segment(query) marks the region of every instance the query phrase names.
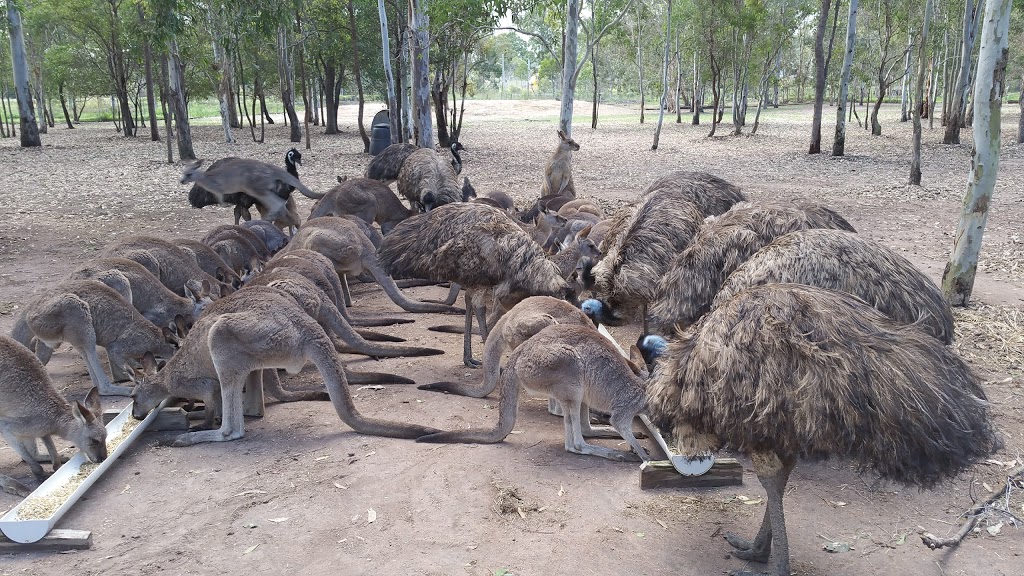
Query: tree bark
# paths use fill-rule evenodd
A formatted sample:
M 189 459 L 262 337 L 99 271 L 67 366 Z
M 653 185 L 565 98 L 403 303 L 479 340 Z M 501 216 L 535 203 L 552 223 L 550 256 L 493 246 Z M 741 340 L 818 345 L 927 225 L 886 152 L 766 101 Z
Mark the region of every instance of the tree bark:
M 68 129 L 73 129 L 75 128 L 70 117 L 66 103 L 66 99 L 64 91 L 65 84 L 62 80 L 58 85 L 58 94 L 64 118 Z
M 194 151 L 187 110 L 184 95 L 184 70 L 180 60 L 177 40 L 171 39 L 169 49 L 169 98 L 175 122 L 179 159 L 184 160 L 196 160 L 196 156 Z
M 579 0 L 566 0 L 566 20 L 563 47 L 562 89 L 559 122 L 559 128 L 567 137 L 571 137 L 573 108 L 576 79 L 576 71 L 578 52 L 578 30 L 581 5 Z
M 169 102 L 170 97 L 168 64 L 169 56 L 165 54 L 160 59 L 160 91 L 161 105 L 164 121 L 165 132 L 167 136 L 166 140 L 167 164 L 173 164 L 174 160 L 173 155 L 172 139 L 175 138 L 171 125 L 173 116 Z
M 288 35 L 287 28 L 283 25 L 279 25 L 277 37 L 278 59 L 278 66 L 282 89 L 282 100 L 287 120 L 290 124 L 290 142 L 302 142 L 302 132 L 294 106 L 293 96 L 294 92 L 290 56 L 288 52 Z
M 1016 140 L 1018 144 L 1024 143 L 1024 75 L 1022 75 L 1021 82 L 1021 90 L 1019 96 L 1020 117 L 1018 127 L 1018 132 Z
M 693 98 L 691 106 L 691 125 L 700 125 L 700 115 L 702 106 L 701 95 L 702 91 L 700 83 L 697 52 L 695 50 L 693 61 Z
M 638 81 L 640 100 L 640 116 L 639 123 L 644 125 L 645 119 L 645 105 L 646 107 L 643 72 L 642 47 L 643 46 L 642 33 L 643 24 L 641 20 L 640 11 L 638 7 L 637 20 L 637 59 L 636 61 L 638 73 Z
M 592 129 L 597 129 L 598 123 L 598 119 L 599 101 L 600 97 L 598 81 L 597 61 L 598 55 L 598 46 L 595 44 L 594 48 L 591 54 L 592 75 L 593 83 L 592 114 Z
M 907 47 L 905 53 L 905 65 L 901 83 L 901 111 L 900 122 L 907 122 L 910 118 L 909 86 L 910 80 L 912 47 L 913 43 L 913 36 L 908 30 L 908 36 Z
M 303 119 L 305 134 L 305 150 L 311 150 L 310 131 L 309 126 L 311 115 L 310 107 L 311 103 L 308 81 L 305 65 L 305 42 L 303 39 L 299 44 L 299 65 L 303 94 L 304 112 Z M 304 38 L 302 30 L 300 11 L 296 9 L 296 30 L 300 39 Z
M 7 5 L 13 70 L 17 100 L 19 108 L 21 147 L 34 147 L 41 146 L 39 129 L 32 105 L 29 87 L 29 73 L 21 15 L 12 1 L 8 1 Z
M 336 83 L 338 83 L 337 70 L 337 65 L 332 56 L 331 59 L 322 63 L 324 74 L 324 80 L 326 107 L 325 119 L 325 134 L 336 134 L 340 133 L 337 120 L 339 105 L 338 99 L 334 97 Z
M 387 15 L 385 9 L 384 0 L 378 0 L 378 11 L 381 28 L 383 64 L 385 73 L 390 125 L 390 140 L 392 144 L 401 142 L 398 117 L 399 113 L 395 89 L 395 80 L 392 72 L 390 46 Z
M 943 144 L 960 144 L 960 131 L 964 122 L 963 110 L 967 100 L 972 64 L 972 55 L 977 27 L 977 21 L 981 4 L 980 0 L 976 4 L 971 0 L 965 0 L 960 70 L 950 105 L 951 109 L 943 140 Z
M 364 154 L 369 152 L 370 140 L 367 134 L 364 124 L 364 104 L 365 100 L 362 80 L 358 42 L 358 32 L 354 13 L 354 9 L 352 0 L 348 0 L 347 7 L 349 18 L 350 35 L 353 53 L 353 68 L 358 97 L 358 105 L 357 122 L 360 135 L 364 148 Z M 335 119 L 335 130 L 337 130 L 337 123 Z
M 926 0 L 925 10 L 920 39 L 920 46 L 918 54 L 918 67 L 913 110 L 913 144 L 910 177 L 909 182 L 913 185 L 920 185 L 922 176 L 921 171 L 921 149 L 922 127 L 921 120 L 926 70 L 926 55 L 930 22 L 932 16 L 933 4 L 932 0 Z
M 816 75 L 815 90 L 815 100 L 813 110 L 812 127 L 809 151 L 810 155 L 820 153 L 821 135 L 821 127 L 826 81 L 826 69 L 824 47 L 824 37 L 827 26 L 827 21 L 831 5 L 831 0 L 821 0 L 821 7 L 815 39 L 814 55 Z
M 671 41 L 672 0 L 667 0 L 665 43 L 663 60 L 662 93 L 660 101 L 658 121 L 651 150 L 657 150 L 664 118 L 665 109 L 668 104 L 668 92 L 669 84 L 668 80 L 669 56 Z
M 149 40 L 149 36 L 144 34 L 143 45 L 143 54 L 146 88 L 147 106 L 150 123 L 151 141 L 160 141 L 159 129 L 157 123 L 155 98 L 154 81 L 152 70 L 152 48 Z M 142 3 L 137 3 L 137 8 L 140 24 L 145 34 L 146 24 L 144 11 Z M 60 102 L 64 106 L 63 94 Z M 67 116 L 66 109 L 65 116 Z
M 845 108 L 848 102 L 849 83 L 854 53 L 856 32 L 856 20 L 859 0 L 851 0 L 848 15 L 848 25 L 843 66 L 841 76 L 837 110 L 837 120 L 832 152 L 833 156 L 843 156 L 845 152 L 846 120 L 846 112 Z
M 222 42 L 222 37 L 219 26 L 220 17 L 215 18 L 213 12 L 209 10 L 207 14 L 208 24 L 211 35 L 211 44 L 213 55 L 213 67 L 218 76 L 215 81 L 216 85 L 219 110 L 225 142 L 231 144 L 236 143 L 231 130 L 230 111 L 231 107 L 229 101 L 230 86 L 227 80 L 226 68 L 227 64 L 227 57 Z
M 967 190 L 950 260 L 945 269 L 942 283 L 944 293 L 952 306 L 967 306 L 972 292 L 981 245 L 998 170 L 999 161 L 1001 120 L 1000 115 L 1002 99 L 1005 91 L 1005 70 L 1008 58 L 1008 32 L 1012 0 L 988 0 L 986 4 L 974 97 L 975 117 L 974 146 Z
M 411 63 L 413 74 L 413 93 L 417 132 L 417 144 L 424 148 L 432 148 L 434 144 L 434 138 L 430 106 L 429 44 L 429 0 L 410 0 L 411 14 L 411 28 L 413 32 L 413 58 Z M 568 0 L 572 3 L 579 0 Z
M 681 69 L 681 64 L 679 46 L 679 32 L 677 31 L 675 38 L 675 50 L 674 54 L 675 60 L 675 81 L 675 97 L 674 97 L 676 116 L 676 123 L 680 124 L 682 120 L 680 104 L 682 91 L 682 83 L 683 77 Z

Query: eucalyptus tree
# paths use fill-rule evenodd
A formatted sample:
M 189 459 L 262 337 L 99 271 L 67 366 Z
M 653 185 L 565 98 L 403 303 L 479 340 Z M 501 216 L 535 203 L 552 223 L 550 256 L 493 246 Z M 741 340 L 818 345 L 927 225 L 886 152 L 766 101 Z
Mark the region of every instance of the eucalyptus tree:
M 878 119 L 878 114 L 888 89 L 896 82 L 900 80 L 902 75 L 893 75 L 894 68 L 904 57 L 906 51 L 896 48 L 901 45 L 900 31 L 907 30 L 907 6 L 899 2 L 880 1 L 865 13 L 869 31 L 874 33 L 872 40 L 878 52 L 878 56 L 874 63 L 873 69 L 877 90 L 876 98 L 870 114 L 871 135 L 881 135 L 881 125 Z
M 10 38 L 11 56 L 20 121 L 21 147 L 32 147 L 41 146 L 41 141 L 35 115 L 33 110 L 29 88 L 29 74 L 22 20 L 20 12 L 12 0 L 7 1 L 7 15 Z
M 846 126 L 846 107 L 848 103 L 849 85 L 854 54 L 856 34 L 856 22 L 859 0 L 850 0 L 847 22 L 847 31 L 843 65 L 841 73 L 840 88 L 838 99 L 836 126 L 832 152 L 833 156 L 843 156 L 845 152 Z
M 962 23 L 962 41 L 960 49 L 961 60 L 952 98 L 950 102 L 950 112 L 947 122 L 943 140 L 944 144 L 960 144 L 960 130 L 964 125 L 965 111 L 972 73 L 972 57 L 974 45 L 980 22 L 981 11 L 983 4 L 982 0 L 964 0 L 964 13 Z
M 920 44 L 918 56 L 918 69 L 915 90 L 914 104 L 912 112 L 913 116 L 913 139 L 910 176 L 909 183 L 915 185 L 920 185 L 922 176 L 921 171 L 921 144 L 922 132 L 921 117 L 923 106 L 924 89 L 926 66 L 926 52 L 928 45 L 929 31 L 933 9 L 933 0 L 926 0 L 920 39 Z

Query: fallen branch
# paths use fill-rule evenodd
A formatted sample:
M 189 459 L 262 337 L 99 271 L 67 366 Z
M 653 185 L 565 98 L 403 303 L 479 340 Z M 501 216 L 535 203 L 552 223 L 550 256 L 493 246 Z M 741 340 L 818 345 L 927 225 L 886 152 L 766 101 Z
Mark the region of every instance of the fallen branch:
M 1018 478 L 1024 481 L 1024 466 L 1019 466 L 1008 475 L 1002 490 L 995 491 L 986 501 L 976 505 L 962 515 L 969 518 L 954 536 L 947 538 L 941 538 L 929 533 L 921 535 L 922 541 L 925 545 L 934 550 L 957 545 L 970 533 L 974 530 L 980 520 L 992 512 L 997 512 L 1005 515 L 1009 515 L 1014 522 L 1020 522 L 1009 510 L 1008 505 L 1009 495 L 1015 482 Z M 1007 503 L 1005 508 L 993 508 L 993 504 L 1005 495 Z

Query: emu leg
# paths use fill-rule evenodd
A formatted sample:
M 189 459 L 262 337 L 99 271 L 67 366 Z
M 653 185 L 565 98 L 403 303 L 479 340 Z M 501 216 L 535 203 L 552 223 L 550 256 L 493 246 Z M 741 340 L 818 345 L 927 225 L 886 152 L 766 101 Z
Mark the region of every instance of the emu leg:
M 472 328 L 474 311 L 473 308 L 473 297 L 470 290 L 465 293 L 464 348 L 463 361 L 466 366 L 472 368 L 478 368 L 482 366 L 482 362 L 475 360 L 472 356 Z
M 772 576 L 790 576 L 790 563 L 783 508 L 783 499 L 786 485 L 790 474 L 795 463 L 794 459 L 781 460 L 775 453 L 757 453 L 752 455 L 755 470 L 762 485 L 766 491 L 768 500 L 765 521 L 768 525 L 766 530 L 763 524 L 758 536 L 767 530 L 767 536 L 760 542 L 762 549 L 757 549 L 758 542 L 756 538 L 748 554 L 736 554 L 740 558 L 758 562 L 767 562 L 769 566 L 768 574 Z M 736 571 L 731 574 L 738 576 L 746 576 L 753 573 L 749 571 Z
M 771 521 L 768 507 L 766 506 L 765 512 L 761 526 L 753 541 L 747 540 L 732 532 L 726 532 L 725 537 L 726 541 L 738 551 L 733 554 L 738 558 L 749 561 L 765 562 L 768 560 L 772 538 Z

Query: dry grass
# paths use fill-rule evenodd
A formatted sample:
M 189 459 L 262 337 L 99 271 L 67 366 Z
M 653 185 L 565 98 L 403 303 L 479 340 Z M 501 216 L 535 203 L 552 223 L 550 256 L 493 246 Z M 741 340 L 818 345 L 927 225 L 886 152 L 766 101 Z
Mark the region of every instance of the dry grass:
M 982 304 L 969 308 L 954 308 L 956 340 L 953 347 L 965 359 L 976 365 L 991 367 L 1014 374 L 1024 373 L 1024 310 L 1018 307 L 1008 306 L 994 306 Z

